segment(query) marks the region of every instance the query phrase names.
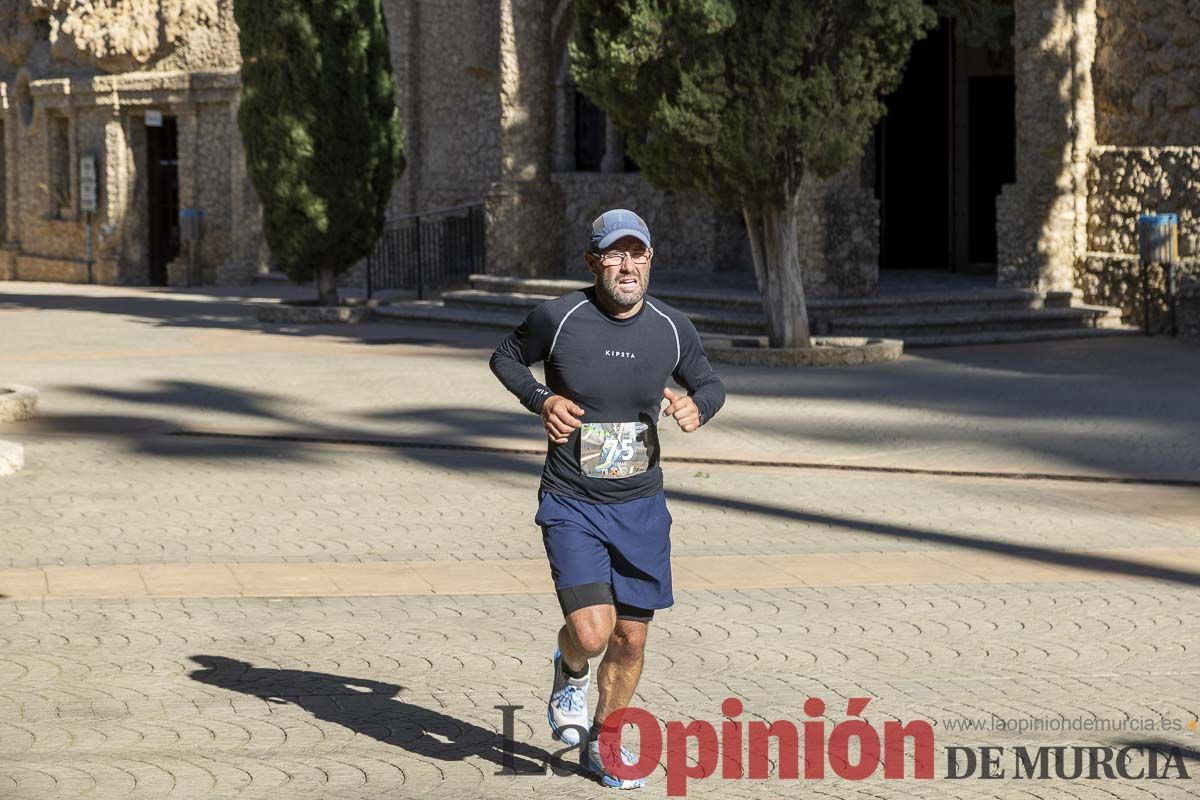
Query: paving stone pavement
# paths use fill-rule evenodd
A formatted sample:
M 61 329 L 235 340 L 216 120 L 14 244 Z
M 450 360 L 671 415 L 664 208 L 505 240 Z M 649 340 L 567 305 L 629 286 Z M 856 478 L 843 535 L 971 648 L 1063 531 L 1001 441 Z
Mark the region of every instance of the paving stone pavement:
M 936 775 L 942 776 L 948 746 L 1008 746 L 1024 745 L 1119 744 L 1180 748 L 1191 776 L 1200 772 L 1199 698 L 1200 576 L 1188 563 L 1148 573 L 1122 568 L 1147 548 L 1200 548 L 1200 490 L 1193 486 L 1009 479 L 675 463 L 666 467 L 677 557 L 733 564 L 733 556 L 844 557 L 847 572 L 878 554 L 964 559 L 1001 552 L 1025 565 L 990 576 L 995 582 L 910 583 L 902 570 L 882 585 L 770 586 L 751 573 L 742 587 L 679 590 L 676 607 L 656 617 L 638 702 L 661 719 L 719 721 L 724 697 L 743 700 L 742 719 L 808 721 L 804 699 L 822 698 L 826 732 L 845 719 L 848 697 L 871 697 L 865 716 L 877 730 L 888 720 L 934 722 Z M 450 329 L 386 326 L 308 334 L 252 325 L 243 306 L 219 297 L 123 289 L 0 283 L 0 377 L 42 389 L 42 419 L 0 427 L 3 438 L 26 444 L 27 468 L 0 481 L 0 571 L 63 566 L 115 569 L 125 565 L 288 565 L 299 573 L 320 565 L 420 564 L 449 571 L 541 559 L 539 535 L 531 520 L 539 463 L 529 455 L 169 435 L 180 428 L 531 447 L 538 431 L 486 374 L 487 337 Z M 399 589 L 395 595 L 51 599 L 0 597 L 0 798 L 471 798 L 604 796 L 604 790 L 576 775 L 504 776 L 501 705 L 516 705 L 513 754 L 517 766 L 536 768 L 555 751 L 538 706 L 544 703 L 558 610 L 547 592 L 416 594 Z M 1200 436 L 1194 419 L 1197 351 L 1166 342 L 1124 341 L 937 350 L 881 369 L 789 374 L 728 368 L 729 410 L 696 437 L 674 436 L 666 452 L 838 464 L 1196 479 Z M 845 780 L 828 773 L 819 781 L 693 779 L 687 792 L 697 796 L 1195 798 L 1194 780 Z M 1124 730 L 1012 731 L 950 729 L 992 715 L 1011 720 L 1092 719 Z M 1031 572 L 1102 551 L 1114 557 L 1092 579 L 1054 582 Z M 661 765 L 642 794 L 663 797 L 666 784 Z M 1167 722 L 1167 730 L 1135 730 L 1145 719 Z

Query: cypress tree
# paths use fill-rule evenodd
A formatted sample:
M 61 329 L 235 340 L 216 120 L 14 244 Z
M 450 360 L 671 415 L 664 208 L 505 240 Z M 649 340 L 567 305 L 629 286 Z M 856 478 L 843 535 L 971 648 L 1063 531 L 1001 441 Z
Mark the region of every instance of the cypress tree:
M 238 120 L 245 147 L 248 170 L 263 210 L 264 235 L 276 260 L 295 283 L 316 279 L 320 304 L 337 304 L 336 277 L 367 255 L 380 234 L 394 179 L 404 170 L 403 133 L 395 100 L 395 81 L 390 58 L 388 32 L 379 0 L 275 0 L 234 3 L 242 61 L 242 96 Z
M 917 0 L 576 0 L 576 37 L 571 50 L 573 76 L 581 90 L 609 114 L 615 125 L 627 135 L 627 149 L 651 183 L 668 190 L 696 190 L 719 204 L 740 209 L 747 224 L 757 280 L 763 295 L 771 347 L 802 347 L 811 344 L 797 249 L 798 193 L 805 176 L 829 177 L 859 156 L 885 108 L 881 98 L 897 86 L 913 43 L 936 23 L 936 14 Z

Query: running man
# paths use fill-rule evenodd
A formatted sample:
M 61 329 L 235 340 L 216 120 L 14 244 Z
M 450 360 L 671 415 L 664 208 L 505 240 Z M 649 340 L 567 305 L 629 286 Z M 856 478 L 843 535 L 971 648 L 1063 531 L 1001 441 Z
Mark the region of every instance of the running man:
M 617 779 L 604 768 L 618 757 L 631 764 L 638 760 L 626 750 L 600 755 L 598 735 L 605 717 L 630 703 L 641 675 L 648 627 L 655 611 L 673 605 L 669 533 L 672 520 L 665 502 L 656 424 L 660 416 L 673 418 L 683 432 L 691 433 L 712 418 L 725 402 L 724 386 L 710 365 L 694 326 L 684 314 L 646 295 L 653 254 L 650 233 L 642 219 L 629 210 L 609 210 L 594 221 L 586 261 L 596 284 L 540 304 L 497 349 L 490 360 L 492 371 L 528 410 L 541 415 L 549 440 L 536 514 L 565 623 L 559 631 L 548 717 L 553 737 L 569 745 L 581 744 L 581 766 L 607 787 L 638 788 L 645 782 Z M 593 724 L 588 714 L 589 659 L 603 655 L 598 668 L 599 697 Z M 547 385 L 537 382 L 528 367 L 543 361 Z M 671 377 L 688 393 L 675 393 L 666 384 Z

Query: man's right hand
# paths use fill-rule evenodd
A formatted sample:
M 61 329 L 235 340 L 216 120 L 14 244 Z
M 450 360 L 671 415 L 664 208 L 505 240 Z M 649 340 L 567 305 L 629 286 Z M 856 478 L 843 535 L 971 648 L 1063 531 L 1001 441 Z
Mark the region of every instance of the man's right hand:
M 551 441 L 557 444 L 565 444 L 571 433 L 582 424 L 579 418 L 585 414 L 584 410 L 576 404 L 563 396 L 553 395 L 545 401 L 541 413 L 544 426 Z

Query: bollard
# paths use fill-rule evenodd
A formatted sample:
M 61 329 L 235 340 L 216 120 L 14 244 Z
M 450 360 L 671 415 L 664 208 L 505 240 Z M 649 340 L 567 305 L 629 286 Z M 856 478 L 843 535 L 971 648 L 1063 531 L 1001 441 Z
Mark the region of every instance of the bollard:
M 1178 258 L 1178 216 L 1174 213 L 1147 213 L 1140 216 L 1137 223 L 1143 306 L 1143 326 L 1145 334 L 1150 335 L 1150 305 L 1148 273 L 1151 267 L 1157 264 L 1163 267 L 1166 286 L 1170 331 L 1175 336 L 1175 318 L 1173 282 L 1176 262 Z

